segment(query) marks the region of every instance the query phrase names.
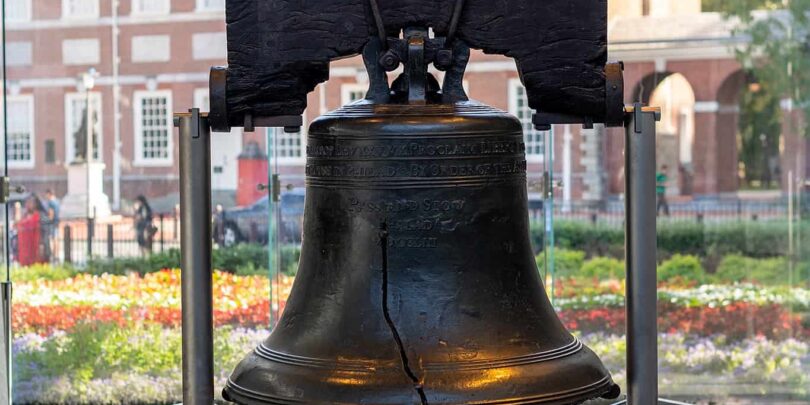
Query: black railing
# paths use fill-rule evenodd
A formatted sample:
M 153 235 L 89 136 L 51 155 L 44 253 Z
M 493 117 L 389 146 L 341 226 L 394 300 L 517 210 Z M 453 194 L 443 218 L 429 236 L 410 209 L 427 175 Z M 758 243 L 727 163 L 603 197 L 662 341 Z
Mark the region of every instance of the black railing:
M 12 224 L 12 242 L 11 251 L 13 260 L 19 264 L 46 263 L 66 263 L 81 266 L 87 263 L 88 259 L 108 259 L 137 257 L 179 248 L 179 218 L 174 214 L 159 213 L 153 217 L 151 237 L 147 237 L 143 246 L 139 244 L 137 228 L 134 219 L 125 217 L 115 219 L 111 222 L 91 219 L 64 221 L 58 225 L 53 237 L 48 237 L 53 225 L 44 224 L 36 230 L 20 228 Z M 36 238 L 41 247 L 34 253 L 29 252 L 24 260 L 20 260 L 20 244 L 27 244 L 32 231 L 38 231 Z
M 658 223 L 689 223 L 718 224 L 733 221 L 787 221 L 790 209 L 787 199 L 765 201 L 755 200 L 698 200 L 686 202 L 668 202 L 668 215 L 662 206 L 659 210 Z M 576 202 L 565 203 L 557 200 L 553 206 L 553 217 L 555 221 L 567 220 L 574 221 L 586 221 L 596 225 L 621 226 L 625 217 L 624 202 L 619 200 L 600 203 Z M 795 202 L 793 208 L 795 217 L 810 218 L 810 201 L 806 200 L 799 202 Z M 537 221 L 542 219 L 545 214 L 544 207 L 536 205 L 529 210 L 531 219 Z

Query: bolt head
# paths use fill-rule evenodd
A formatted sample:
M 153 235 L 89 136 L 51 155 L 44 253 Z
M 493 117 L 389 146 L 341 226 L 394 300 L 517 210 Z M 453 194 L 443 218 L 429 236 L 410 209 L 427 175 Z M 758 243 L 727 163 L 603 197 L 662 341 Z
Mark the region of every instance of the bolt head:
M 453 54 L 452 50 L 447 49 L 443 49 L 438 51 L 436 55 L 434 64 L 438 70 L 445 70 L 449 68 L 452 64 L 453 58 Z
M 387 52 L 382 55 L 379 59 L 379 63 L 382 68 L 387 71 L 392 71 L 396 69 L 399 65 L 400 61 L 398 57 L 392 50 L 388 50 Z

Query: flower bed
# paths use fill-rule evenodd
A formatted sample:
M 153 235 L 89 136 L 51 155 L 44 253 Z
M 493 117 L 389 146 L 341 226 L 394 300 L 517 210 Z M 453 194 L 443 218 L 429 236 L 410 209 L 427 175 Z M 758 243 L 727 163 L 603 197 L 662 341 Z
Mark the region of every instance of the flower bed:
M 177 403 L 180 399 L 180 281 L 177 269 L 141 275 L 80 275 L 16 283 L 14 311 L 15 403 Z M 756 386 L 762 396 L 773 390 L 804 395 L 810 373 L 810 322 L 802 318 L 810 307 L 810 294 L 806 289 L 738 284 L 679 288 L 675 285 L 663 285 L 659 294 L 660 366 L 671 392 L 689 392 L 697 376 L 728 385 L 741 384 Z M 262 276 L 240 276 L 218 272 L 214 273 L 216 384 L 220 388 L 239 359 L 267 335 L 270 301 L 269 279 Z M 616 280 L 600 281 L 579 279 L 557 284 L 555 304 L 564 323 L 600 355 L 618 382 L 624 380 L 624 284 Z M 281 310 L 291 289 L 292 277 L 283 277 L 272 286 Z
M 737 340 L 749 337 L 762 336 L 773 339 L 785 339 L 794 337 L 804 339 L 810 338 L 810 325 L 805 324 L 801 316 L 793 313 L 780 305 L 770 305 L 760 306 L 744 303 L 735 303 L 729 305 L 715 308 L 703 307 L 682 307 L 665 304 L 659 304 L 658 331 L 670 333 L 688 333 L 695 336 L 708 337 L 722 335 L 731 340 Z M 625 333 L 625 308 L 607 307 L 609 308 L 578 309 L 564 310 L 559 313 L 560 318 L 569 330 L 591 333 L 603 332 L 610 333 Z
M 99 324 L 92 328 L 84 327 L 71 334 L 57 332 L 48 337 L 32 334 L 20 336 L 14 342 L 16 384 L 14 394 L 15 403 L 171 404 L 181 401 L 180 364 L 180 331 L 177 327 L 168 329 L 152 326 L 142 326 L 125 329 Z M 810 381 L 810 343 L 792 339 L 778 341 L 756 338 L 733 342 L 719 338 L 697 338 L 685 333 L 659 335 L 660 356 L 659 361 L 663 376 L 696 375 L 727 384 L 763 384 L 765 396 L 771 390 L 800 392 Z M 232 369 L 242 357 L 266 336 L 266 329 L 218 328 L 215 334 L 216 384 L 218 394 Z M 599 355 L 618 383 L 623 384 L 625 379 L 625 338 L 621 335 L 597 333 L 579 337 Z M 668 382 L 666 389 L 672 392 L 690 392 L 689 383 L 674 378 Z

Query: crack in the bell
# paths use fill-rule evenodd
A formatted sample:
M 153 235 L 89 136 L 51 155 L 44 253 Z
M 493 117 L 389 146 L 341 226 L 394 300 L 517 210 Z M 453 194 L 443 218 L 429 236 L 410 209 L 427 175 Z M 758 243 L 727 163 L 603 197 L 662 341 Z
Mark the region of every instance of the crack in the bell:
M 427 398 L 422 383 L 410 367 L 408 357 L 401 338 L 397 329 L 390 315 L 388 304 L 388 232 L 387 225 L 384 221 L 381 225 L 380 239 L 382 255 L 382 305 L 383 315 L 387 325 L 393 336 L 395 342 L 399 351 L 402 368 L 404 372 L 412 382 L 414 388 L 420 399 L 421 405 L 428 405 Z

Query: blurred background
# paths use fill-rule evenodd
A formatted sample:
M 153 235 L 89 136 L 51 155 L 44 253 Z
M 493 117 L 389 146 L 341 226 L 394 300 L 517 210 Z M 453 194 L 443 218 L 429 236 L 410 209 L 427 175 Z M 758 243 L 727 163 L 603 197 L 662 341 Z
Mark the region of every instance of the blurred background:
M 226 63 L 225 0 L 5 0 L 4 23 L 2 169 L 10 180 L 11 198 L 3 207 L 3 275 L 15 283 L 13 307 L 13 396 L 16 403 L 177 403 L 180 399 L 178 151 L 171 115 L 195 107 L 208 110 L 208 69 Z M 810 0 L 609 0 L 609 60 L 625 62 L 626 101 L 662 107 L 657 146 L 658 174 L 660 386 L 665 396 L 703 404 L 810 404 L 810 160 L 810 126 Z M 529 170 L 530 212 L 538 268 L 565 324 L 601 355 L 619 383 L 624 383 L 623 130 L 560 125 L 547 132 L 537 132 L 513 60 L 474 51 L 463 83 L 470 97 L 514 114 L 523 122 Z M 263 338 L 281 314 L 297 268 L 303 213 L 307 126 L 294 134 L 275 129 L 212 134 L 212 182 L 218 387 L 241 357 Z M 310 94 L 304 122 L 364 97 L 369 81 L 360 58 L 332 62 L 330 79 Z

